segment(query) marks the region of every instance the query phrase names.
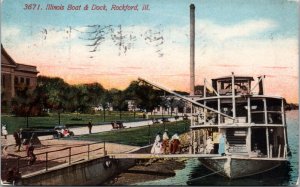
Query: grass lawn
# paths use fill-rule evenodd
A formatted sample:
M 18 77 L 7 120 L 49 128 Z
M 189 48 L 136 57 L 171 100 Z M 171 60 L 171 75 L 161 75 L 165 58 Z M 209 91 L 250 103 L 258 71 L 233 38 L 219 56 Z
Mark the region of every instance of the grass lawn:
M 91 120 L 93 124 L 101 124 L 106 123 L 117 120 L 128 121 L 136 121 L 143 120 L 143 113 L 137 111 L 134 118 L 134 112 L 122 112 L 122 118 L 120 119 L 119 112 L 115 111 L 110 112 L 106 111 L 105 120 L 104 122 L 104 117 L 103 112 L 98 112 L 94 114 L 88 114 L 66 113 L 62 113 L 60 116 L 60 123 L 69 126 L 86 126 L 89 121 Z M 43 117 L 29 117 L 28 120 L 29 127 L 42 128 L 52 128 L 59 124 L 58 115 L 57 113 L 49 113 L 49 116 Z M 9 134 L 13 133 L 16 130 L 20 128 L 26 128 L 27 124 L 27 117 L 16 117 L 12 115 L 8 115 L 2 114 L 1 117 L 1 123 L 7 125 L 7 129 Z M 149 118 L 158 118 L 162 115 L 152 115 L 154 116 L 149 116 Z M 171 115 L 163 115 L 166 117 Z
M 83 140 L 98 141 L 103 141 L 122 144 L 138 146 L 144 146 L 149 144 L 149 137 L 152 144 L 154 140 L 157 133 L 160 132 L 162 135 L 164 131 L 164 125 L 162 124 L 153 124 L 155 125 L 150 125 L 150 129 L 149 130 L 149 126 L 138 127 L 134 128 L 122 129 L 105 132 L 79 136 L 74 137 L 73 139 Z M 180 134 L 189 131 L 189 121 L 185 120 L 187 121 L 182 121 L 165 123 L 165 126 L 169 133 L 169 137 L 172 138 L 171 137 L 176 131 Z

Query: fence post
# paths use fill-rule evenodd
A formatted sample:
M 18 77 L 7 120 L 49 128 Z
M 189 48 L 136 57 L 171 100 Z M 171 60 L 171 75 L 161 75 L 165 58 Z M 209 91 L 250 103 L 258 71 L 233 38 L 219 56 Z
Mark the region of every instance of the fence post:
M 46 152 L 46 172 L 48 169 L 48 152 Z
M 71 163 L 71 147 L 69 147 L 69 166 Z
M 150 125 L 148 121 L 148 137 L 149 145 L 151 143 L 150 132 Z
M 106 156 L 106 149 L 105 140 L 104 143 L 104 156 Z
M 17 162 L 17 166 L 19 172 L 20 169 L 20 157 L 18 157 Z
M 88 161 L 89 159 L 90 155 L 89 157 L 90 153 L 90 144 L 88 144 Z

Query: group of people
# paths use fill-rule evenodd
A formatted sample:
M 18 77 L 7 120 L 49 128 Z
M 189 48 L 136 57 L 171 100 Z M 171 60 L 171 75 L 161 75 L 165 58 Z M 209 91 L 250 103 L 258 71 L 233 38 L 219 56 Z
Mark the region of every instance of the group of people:
M 37 138 L 36 134 L 34 133 L 32 133 L 31 138 L 30 137 L 29 141 L 24 141 L 26 151 L 27 155 L 29 158 L 28 165 L 33 165 L 36 160 L 37 159 L 35 154 L 34 153 L 34 139 Z M 19 152 L 22 144 L 22 129 L 19 130 L 14 132 L 13 136 L 14 136 L 16 144 L 16 148 Z
M 198 153 L 211 154 L 216 154 L 216 152 L 222 156 L 226 155 L 225 154 L 226 146 L 227 142 L 226 139 L 226 135 L 222 133 L 218 135 L 220 136 L 216 138 L 218 139 L 217 143 L 214 143 L 213 139 L 212 141 L 212 136 L 208 136 L 206 140 L 206 144 L 204 145 L 202 144 L 200 145 Z M 218 144 L 217 149 L 216 151 L 215 148 L 214 144 Z
M 180 152 L 180 139 L 177 132 L 169 139 L 168 131 L 166 129 L 162 136 L 162 142 L 161 139 L 161 134 L 159 133 L 156 135 L 154 143 L 152 147 L 151 152 L 153 154 L 174 154 Z

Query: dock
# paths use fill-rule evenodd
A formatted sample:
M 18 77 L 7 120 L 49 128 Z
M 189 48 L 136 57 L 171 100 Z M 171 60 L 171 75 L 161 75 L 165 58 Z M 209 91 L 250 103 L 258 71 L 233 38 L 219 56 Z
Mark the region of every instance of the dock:
M 220 155 L 218 154 L 140 154 L 134 153 L 130 154 L 122 153 L 117 153 L 115 154 L 109 154 L 108 156 L 112 158 L 120 159 L 125 158 L 138 159 L 144 159 L 161 158 L 205 158 L 220 157 Z

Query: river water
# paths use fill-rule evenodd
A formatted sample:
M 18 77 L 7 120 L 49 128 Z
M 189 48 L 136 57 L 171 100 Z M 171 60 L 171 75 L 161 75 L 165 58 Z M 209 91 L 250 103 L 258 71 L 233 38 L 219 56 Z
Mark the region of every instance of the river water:
M 239 179 L 231 180 L 221 176 L 212 173 L 212 171 L 208 170 L 196 159 L 191 159 L 186 161 L 186 166 L 184 169 L 176 171 L 176 176 L 161 180 L 151 181 L 135 184 L 138 185 L 185 185 L 208 186 L 261 186 L 265 185 L 270 186 L 278 186 L 282 185 L 287 186 L 294 186 L 297 180 L 299 168 L 299 130 L 299 126 L 298 109 L 293 111 L 289 111 L 286 113 L 287 119 L 287 124 L 288 138 L 290 149 L 292 156 L 289 157 L 289 162 L 287 165 L 269 172 Z

